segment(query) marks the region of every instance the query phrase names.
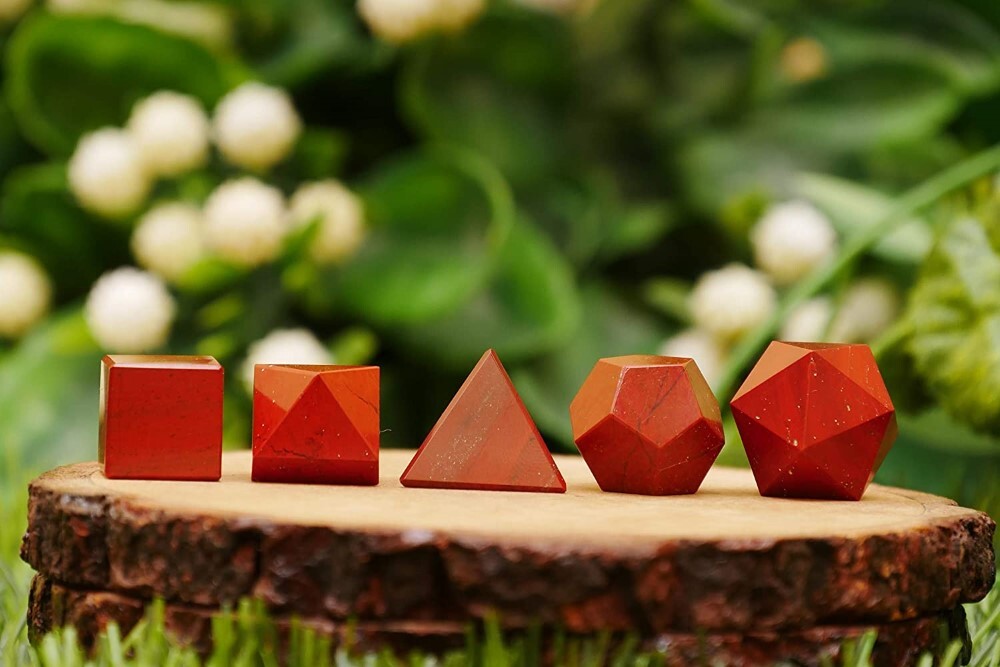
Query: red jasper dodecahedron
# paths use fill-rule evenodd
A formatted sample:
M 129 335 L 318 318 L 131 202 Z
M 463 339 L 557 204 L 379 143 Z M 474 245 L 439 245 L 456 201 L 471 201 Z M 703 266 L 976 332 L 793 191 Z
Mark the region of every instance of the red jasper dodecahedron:
M 372 485 L 378 484 L 379 426 L 379 368 L 370 366 L 301 365 L 256 365 L 254 374 L 253 445 L 252 480 L 267 482 L 327 484 Z
M 575 442 L 603 491 L 652 495 L 690 494 L 696 492 L 725 442 L 718 402 L 692 359 L 646 355 L 634 355 L 600 359 L 571 403 L 570 413 Z
M 221 475 L 224 370 L 213 357 L 201 356 L 130 355 L 108 355 L 102 361 L 99 431 L 99 459 L 108 478 L 127 479 L 216 481 Z
M 766 496 L 851 500 L 859 500 L 886 456 L 897 434 L 895 411 L 871 351 L 867 345 L 772 342 L 731 402 L 732 411 L 760 492 Z

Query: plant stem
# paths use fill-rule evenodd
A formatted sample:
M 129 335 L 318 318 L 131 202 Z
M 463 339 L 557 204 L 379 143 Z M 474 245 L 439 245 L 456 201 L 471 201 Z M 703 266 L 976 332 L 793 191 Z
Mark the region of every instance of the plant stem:
M 790 289 L 768 321 L 746 336 L 733 351 L 721 377 L 718 387 L 719 402 L 727 403 L 735 392 L 736 384 L 744 370 L 769 341 L 780 325 L 794 308 L 820 291 L 844 269 L 895 228 L 920 210 L 932 204 L 944 196 L 978 178 L 1000 169 L 1000 143 L 975 155 L 929 178 L 900 196 L 887 214 L 870 226 L 848 238 L 836 257 Z

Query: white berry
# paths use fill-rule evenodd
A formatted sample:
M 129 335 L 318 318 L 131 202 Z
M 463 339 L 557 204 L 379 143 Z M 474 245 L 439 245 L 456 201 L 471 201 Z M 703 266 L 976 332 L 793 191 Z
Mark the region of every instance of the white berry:
M 302 123 L 286 91 L 259 83 L 252 82 L 244 84 L 227 94 L 217 105 L 213 120 L 213 132 L 215 140 L 222 154 L 231 164 L 255 170 L 264 170 L 278 163 L 290 153 L 302 130 Z
M 785 285 L 801 279 L 830 258 L 836 250 L 837 240 L 835 232 L 827 217 L 810 204 L 803 201 L 792 201 L 772 206 L 751 231 L 751 241 L 757 266 L 767 273 L 776 284 Z
M 817 297 L 804 302 L 796 307 L 788 316 L 780 332 L 780 338 L 785 341 L 796 342 L 821 342 L 825 340 L 825 336 L 833 313 L 833 305 L 828 297 Z
M 222 183 L 209 197 L 204 206 L 205 236 L 207 247 L 223 258 L 238 265 L 253 267 L 274 259 L 279 252 L 287 230 L 287 217 L 283 195 L 275 188 L 249 176 Z
M 720 269 L 703 274 L 692 290 L 690 305 L 695 323 L 722 341 L 729 341 L 762 324 L 772 315 L 776 307 L 776 294 L 766 277 L 754 270 L 739 264 L 731 264 Z
M 312 332 L 304 328 L 274 330 L 261 339 L 250 345 L 242 369 L 242 376 L 248 389 L 253 389 L 254 364 L 301 364 L 306 365 L 334 363 L 331 352 L 318 340 Z
M 68 169 L 69 185 L 78 202 L 86 209 L 108 218 L 120 218 L 135 212 L 144 203 L 151 186 L 151 180 L 145 169 L 136 146 L 128 134 L 121 130 L 113 128 L 105 128 L 86 135 L 80 140 L 69 162 Z
M 174 300 L 162 281 L 152 274 L 130 267 L 124 267 L 105 274 L 92 287 L 85 304 L 85 318 L 94 337 L 105 350 L 121 353 L 142 353 L 162 347 L 167 341 L 174 318 L 176 309 Z
M 485 0 L 438 0 L 439 4 L 437 15 L 437 23 L 443 30 L 455 32 L 459 31 L 475 20 L 483 11 L 485 7 Z
M 485 5 L 484 0 L 358 0 L 358 12 L 374 34 L 387 41 L 395 43 L 402 43 L 414 40 L 427 34 L 438 31 L 454 31 L 462 28 L 471 22 L 481 14 Z
M 890 328 L 896 319 L 900 309 L 900 296 L 895 286 L 886 280 L 877 278 L 866 278 L 858 281 L 847 289 L 831 327 L 831 339 L 840 342 L 870 342 Z
M 52 293 L 51 283 L 43 268 L 32 258 L 19 252 L 11 251 L 0 251 L 0 331 L 0 337 L 13 338 L 20 337 L 42 318 L 49 309 Z
M 127 125 L 127 130 L 133 140 L 143 164 L 150 173 L 162 176 L 175 176 L 203 165 L 207 161 L 209 145 L 209 120 L 201 105 L 195 98 L 170 91 L 162 91 L 154 94 L 135 105 Z
M 290 210 L 293 223 L 300 226 L 318 221 L 318 228 L 310 247 L 311 254 L 317 262 L 338 262 L 353 254 L 364 239 L 366 229 L 363 206 L 359 198 L 342 184 L 334 179 L 304 184 L 294 193 L 290 201 Z
M 662 344 L 658 353 L 664 356 L 692 358 L 710 386 L 714 386 L 720 377 L 722 372 L 725 359 L 725 351 L 713 336 L 706 332 L 695 328 L 689 328 L 665 340 Z
M 169 281 L 176 281 L 205 255 L 202 234 L 203 221 L 201 211 L 195 206 L 179 202 L 157 205 L 141 218 L 132 236 L 131 243 L 132 251 L 140 265 Z

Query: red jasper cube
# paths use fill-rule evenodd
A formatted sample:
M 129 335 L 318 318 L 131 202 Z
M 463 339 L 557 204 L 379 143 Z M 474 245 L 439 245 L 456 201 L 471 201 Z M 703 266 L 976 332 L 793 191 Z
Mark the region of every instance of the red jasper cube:
M 99 459 L 108 478 L 127 479 L 217 481 L 221 476 L 222 429 L 224 370 L 214 358 L 206 356 L 110 355 L 102 359 L 100 406 Z
M 891 447 L 897 434 L 895 411 L 871 351 L 867 345 L 772 342 L 753 369 L 731 403 L 732 411 L 760 492 L 764 496 L 846 500 L 860 500 Z
M 723 446 L 724 438 L 719 405 L 707 383 L 692 359 L 646 355 L 632 355 L 599 359 L 571 404 L 570 413 L 575 442 L 603 491 L 649 495 L 695 494 Z
M 254 379 L 254 402 L 252 479 L 256 481 L 290 483 L 372 485 L 378 484 L 379 426 L 379 368 L 370 366 L 301 365 L 256 365 Z

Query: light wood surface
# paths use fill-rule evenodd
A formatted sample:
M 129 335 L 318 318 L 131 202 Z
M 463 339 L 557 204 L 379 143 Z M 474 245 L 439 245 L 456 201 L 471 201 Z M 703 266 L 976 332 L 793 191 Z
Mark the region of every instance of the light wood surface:
M 914 619 L 948 611 L 986 595 L 994 580 L 993 521 L 986 515 L 927 494 L 873 485 L 860 502 L 802 501 L 759 497 L 750 471 L 718 467 L 710 472 L 700 492 L 691 496 L 649 497 L 601 492 L 581 458 L 555 457 L 569 487 L 566 495 L 402 488 L 397 479 L 413 452 L 383 450 L 379 487 L 316 486 L 250 483 L 250 453 L 226 453 L 221 482 L 155 482 L 105 479 L 96 463 L 73 464 L 46 473 L 30 485 L 29 526 L 21 556 L 49 580 L 80 590 L 116 592 L 147 600 L 157 595 L 172 603 L 211 606 L 249 596 L 261 597 L 275 613 L 328 619 L 464 621 L 497 609 L 506 624 L 522 625 L 538 618 L 580 632 L 638 629 L 642 634 L 698 631 L 741 632 Z
M 254 483 L 250 482 L 251 456 L 249 452 L 226 453 L 220 483 L 111 480 L 104 477 L 96 464 L 81 464 L 58 469 L 39 482 L 62 492 L 84 496 L 105 495 L 129 499 L 133 504 L 175 513 L 194 513 L 204 516 L 256 518 L 266 521 L 341 528 L 416 533 L 427 531 L 464 535 L 555 541 L 565 544 L 593 543 L 621 545 L 658 543 L 668 540 L 858 536 L 903 531 L 979 514 L 946 499 L 908 490 L 872 485 L 861 502 L 793 500 L 760 497 L 750 470 L 713 467 L 697 495 L 652 497 L 601 492 L 581 457 L 555 457 L 569 487 L 566 495 L 403 488 L 397 479 L 412 456 L 412 451 L 382 450 L 380 483 L 377 487 L 327 486 Z

